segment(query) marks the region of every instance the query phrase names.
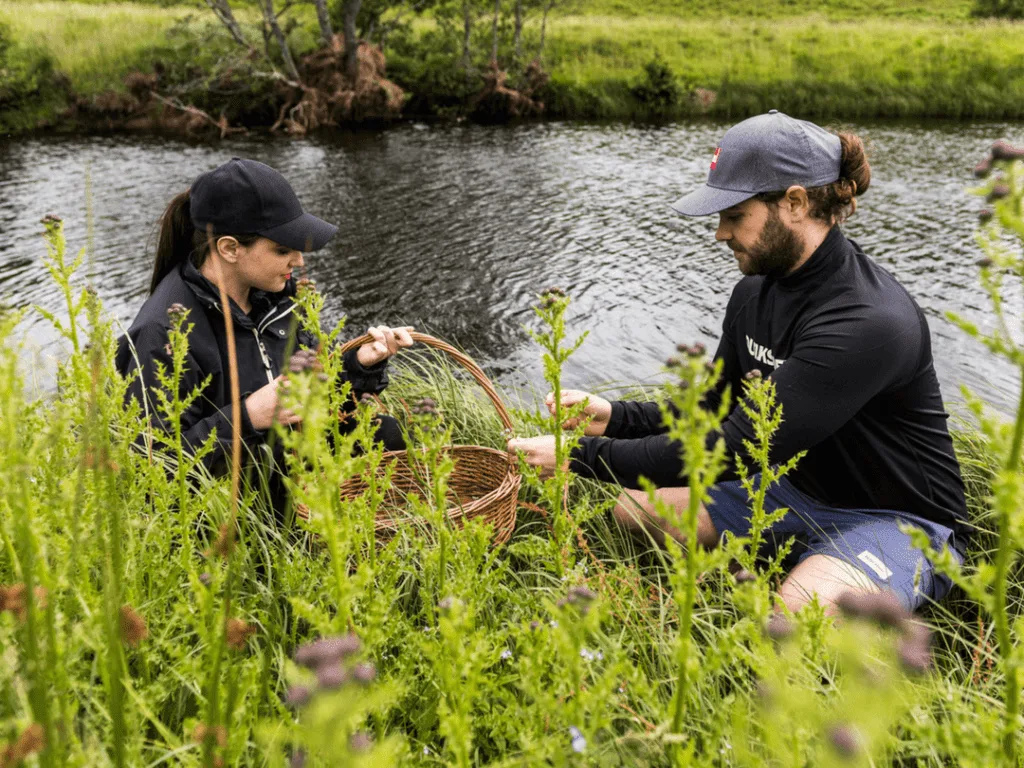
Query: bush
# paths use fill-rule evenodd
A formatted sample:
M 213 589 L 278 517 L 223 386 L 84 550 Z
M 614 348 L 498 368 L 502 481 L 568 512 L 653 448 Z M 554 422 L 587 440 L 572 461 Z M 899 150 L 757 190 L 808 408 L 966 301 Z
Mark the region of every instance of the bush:
M 1024 19 L 1024 0 L 976 0 L 971 14 L 980 17 L 1015 19 Z
M 676 75 L 659 53 L 643 66 L 644 78 L 640 83 L 633 87 L 631 91 L 635 98 L 653 112 L 660 115 L 669 115 L 680 106 L 685 96 L 685 92 Z

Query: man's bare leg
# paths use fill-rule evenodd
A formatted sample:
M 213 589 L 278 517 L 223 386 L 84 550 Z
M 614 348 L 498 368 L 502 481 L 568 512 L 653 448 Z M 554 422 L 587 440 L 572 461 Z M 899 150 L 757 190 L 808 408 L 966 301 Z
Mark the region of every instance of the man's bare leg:
M 780 590 L 779 594 L 790 611 L 795 612 L 811 601 L 813 596 L 817 595 L 819 603 L 824 606 L 827 614 L 834 614 L 838 611 L 836 604 L 840 596 L 845 592 L 876 593 L 882 590 L 861 569 L 842 559 L 828 555 L 816 554 L 808 557 L 801 562 L 789 573 Z
M 828 614 L 836 613 L 836 603 L 840 595 L 849 591 L 872 593 L 880 591 L 879 587 L 859 568 L 839 558 L 826 555 L 811 555 L 792 569 L 778 593 L 789 610 L 795 612 L 809 603 L 815 593 Z M 686 541 L 684 533 L 657 517 L 645 491 L 623 490 L 613 513 L 617 521 L 629 530 L 646 533 L 660 546 L 664 546 L 665 536 L 670 535 L 680 542 Z M 720 537 L 703 504 L 698 512 L 698 542 L 709 549 L 716 546 Z M 687 509 L 689 502 L 689 488 L 660 488 L 656 492 L 659 498 L 680 510 Z
M 617 521 L 629 530 L 648 534 L 658 545 L 663 547 L 666 533 L 681 543 L 685 541 L 684 533 L 657 516 L 646 492 L 626 489 L 620 495 L 613 514 Z M 711 548 L 717 545 L 720 536 L 702 504 L 698 512 L 697 539 L 703 547 Z M 655 492 L 659 498 L 680 511 L 684 511 L 689 506 L 689 488 L 660 488 Z

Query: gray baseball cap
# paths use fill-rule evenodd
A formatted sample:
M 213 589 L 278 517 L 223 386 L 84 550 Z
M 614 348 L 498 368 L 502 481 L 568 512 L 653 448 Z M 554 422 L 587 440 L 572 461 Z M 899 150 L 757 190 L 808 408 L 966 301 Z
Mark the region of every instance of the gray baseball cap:
M 771 110 L 766 114 L 755 116 L 739 123 L 728 130 L 715 150 L 706 184 L 672 204 L 674 210 L 688 216 L 708 215 L 736 205 L 762 192 L 783 191 L 795 185 L 811 188 L 831 183 L 839 179 L 842 151 L 839 137 L 810 122 L 796 119 L 775 110 Z

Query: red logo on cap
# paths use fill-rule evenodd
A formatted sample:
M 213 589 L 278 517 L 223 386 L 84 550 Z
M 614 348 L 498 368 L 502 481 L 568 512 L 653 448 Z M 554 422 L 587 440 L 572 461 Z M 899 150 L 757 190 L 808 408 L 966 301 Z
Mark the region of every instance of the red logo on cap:
M 710 166 L 711 170 L 715 170 L 717 165 L 718 160 L 721 152 L 721 148 L 720 147 L 715 150 L 713 158 Z

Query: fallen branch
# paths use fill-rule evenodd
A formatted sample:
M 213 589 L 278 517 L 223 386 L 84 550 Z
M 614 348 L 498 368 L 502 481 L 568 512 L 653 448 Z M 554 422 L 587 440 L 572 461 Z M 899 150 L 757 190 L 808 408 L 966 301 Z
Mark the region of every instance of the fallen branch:
M 231 127 L 223 113 L 218 121 L 204 111 L 191 105 L 183 104 L 176 99 L 165 97 L 152 90 L 151 96 L 166 105 L 202 120 L 219 130 L 221 139 L 233 133 L 247 133 L 247 129 L 243 127 Z

